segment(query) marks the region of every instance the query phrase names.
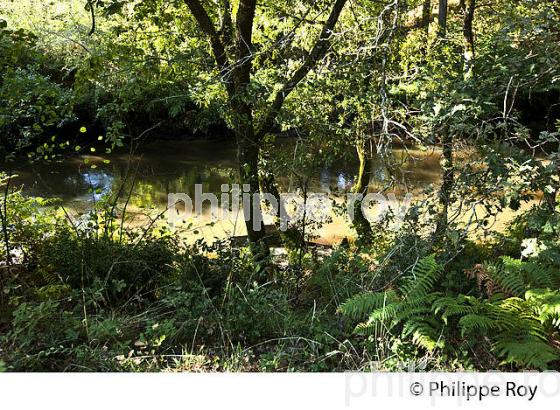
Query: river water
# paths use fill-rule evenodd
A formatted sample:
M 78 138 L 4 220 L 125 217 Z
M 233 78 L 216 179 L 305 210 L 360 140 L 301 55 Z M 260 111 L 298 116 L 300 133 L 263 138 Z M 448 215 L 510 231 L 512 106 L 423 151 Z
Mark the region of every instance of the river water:
M 130 182 L 134 180 L 128 209 L 139 213 L 143 210 L 163 210 L 167 207 L 169 193 L 186 193 L 193 196 L 195 184 L 201 184 L 203 192 L 219 193 L 222 184 L 230 184 L 237 180 L 237 163 L 235 146 L 230 143 L 211 141 L 158 141 L 139 146 L 133 153 L 124 152 L 107 155 L 90 155 L 76 156 L 49 163 L 20 163 L 14 172 L 18 175 L 14 184 L 21 185 L 26 195 L 60 198 L 63 204 L 77 215 L 83 214 L 105 195 L 118 190 L 120 186 L 125 186 L 124 192 L 129 192 Z M 391 158 L 399 160 L 399 166 L 391 171 L 379 157 L 372 162 L 370 192 L 397 180 L 391 189 L 401 195 L 407 192 L 419 192 L 430 184 L 438 184 L 440 173 L 439 156 L 433 153 L 410 148 L 393 150 Z M 335 197 L 351 190 L 358 168 L 357 156 L 351 153 L 344 158 L 313 170 L 309 180 L 310 191 L 331 194 Z M 317 235 L 328 243 L 349 235 L 348 222 L 335 221 L 323 228 Z M 297 190 L 299 178 L 292 172 L 282 170 L 277 176 L 283 192 L 291 192 Z M 231 235 L 233 230 L 214 226 L 204 236 L 216 236 Z M 287 155 L 296 148 L 292 142 L 280 144 L 278 149 Z M 236 226 L 234 234 L 243 232 L 242 224 L 236 224 L 230 221 L 230 225 Z M 202 227 L 208 221 L 197 221 Z

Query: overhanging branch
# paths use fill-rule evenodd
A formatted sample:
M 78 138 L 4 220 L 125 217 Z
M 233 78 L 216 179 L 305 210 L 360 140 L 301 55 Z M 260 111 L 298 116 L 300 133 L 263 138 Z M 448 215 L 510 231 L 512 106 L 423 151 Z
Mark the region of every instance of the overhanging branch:
M 306 76 L 316 64 L 319 60 L 323 58 L 329 49 L 331 36 L 334 28 L 345 5 L 348 0 L 336 0 L 330 15 L 325 23 L 317 41 L 311 51 L 307 56 L 303 63 L 275 95 L 274 99 L 270 108 L 257 133 L 257 140 L 263 137 L 273 125 L 276 118 L 285 100 L 293 90 Z
M 229 93 L 233 93 L 234 91 L 233 84 L 227 80 L 227 72 L 229 65 L 225 48 L 220 38 L 219 34 L 216 30 L 207 12 L 199 0 L 185 0 L 185 2 L 203 33 L 208 37 L 211 45 L 212 51 L 218 67 L 220 69 L 221 75 L 225 80 L 226 87 Z

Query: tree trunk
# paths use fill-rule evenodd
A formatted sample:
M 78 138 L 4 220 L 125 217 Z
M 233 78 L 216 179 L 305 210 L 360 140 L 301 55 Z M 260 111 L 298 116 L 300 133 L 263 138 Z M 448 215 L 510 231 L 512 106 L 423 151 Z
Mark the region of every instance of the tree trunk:
M 259 165 L 260 142 L 254 132 L 253 109 L 248 89 L 251 80 L 252 62 L 252 33 L 256 4 L 256 0 L 240 0 L 235 21 L 236 29 L 236 64 L 234 68 L 234 77 L 235 89 L 234 94 L 230 96 L 231 109 L 234 114 L 234 125 L 238 151 L 239 172 L 242 185 L 249 186 L 250 204 L 244 204 L 243 211 L 248 238 L 252 245 L 256 245 L 263 250 L 268 249 L 264 243 L 265 234 L 262 211 L 260 202 Z
M 550 214 L 553 215 L 556 213 L 556 209 L 558 197 L 558 195 L 560 188 L 560 184 L 556 181 L 551 181 L 550 191 L 544 193 L 544 199 L 548 207 Z M 557 176 L 560 174 L 560 161 L 557 160 L 560 155 L 560 142 L 558 142 L 556 150 L 556 155 L 551 164 L 555 170 Z
M 436 237 L 441 236 L 447 228 L 449 222 L 448 217 L 454 183 L 453 148 L 453 137 L 446 125 L 441 128 L 442 160 L 442 184 L 440 188 L 439 195 L 440 212 L 437 219 L 436 230 Z M 447 15 L 447 0 L 439 0 L 438 25 L 438 33 L 440 37 L 444 37 L 446 33 Z
M 453 144 L 453 138 L 447 127 L 444 127 L 442 131 L 442 174 L 443 174 L 441 187 L 439 193 L 440 213 L 438 217 L 436 229 L 436 236 L 439 236 L 443 234 L 447 228 L 449 222 L 448 217 L 451 200 L 454 184 Z
M 10 241 L 10 237 L 8 229 L 8 208 L 7 204 L 8 198 L 10 191 L 10 183 L 12 175 L 11 171 L 7 172 L 6 185 L 3 194 L 3 199 L 0 210 L 0 221 L 1 219 L 3 237 L 6 255 L 5 259 L 6 265 L 10 266 L 12 261 L 11 254 Z
M 438 25 L 440 36 L 444 36 L 446 31 L 447 25 L 448 4 L 448 0 L 439 0 L 438 19 Z
M 265 234 L 261 207 L 259 202 L 254 199 L 256 195 L 260 194 L 260 190 L 258 172 L 259 144 L 255 141 L 252 123 L 252 114 L 249 106 L 245 104 L 239 104 L 235 109 L 235 113 L 238 118 L 235 126 L 235 130 L 240 179 L 242 184 L 249 186 L 249 193 L 251 196 L 251 203 L 249 207 L 245 204 L 243 209 L 246 228 L 249 240 L 254 243 L 263 240 Z
M 544 197 L 546 203 L 549 211 L 552 215 L 556 213 L 556 208 L 558 192 L 558 187 L 554 187 L 552 191 L 553 192 L 545 192 Z
M 424 0 L 422 7 L 422 21 L 421 23 L 423 28 L 425 29 L 426 35 L 429 33 L 429 28 L 432 17 L 431 0 Z
M 359 167 L 357 179 L 353 189 L 354 193 L 359 194 L 366 195 L 368 190 L 371 175 L 372 165 L 371 153 L 367 148 L 365 138 L 360 137 L 356 144 L 356 148 L 359 160 Z M 358 235 L 358 238 L 365 243 L 371 243 L 373 236 L 373 232 L 370 224 L 362 210 L 362 201 L 356 201 L 354 204 L 354 217 L 352 223 Z
M 475 51 L 474 38 L 473 23 L 476 4 L 476 0 L 464 0 L 463 7 L 463 11 L 464 15 L 463 20 L 463 31 L 464 53 L 464 69 L 463 71 L 465 80 L 472 79 L 474 67 Z

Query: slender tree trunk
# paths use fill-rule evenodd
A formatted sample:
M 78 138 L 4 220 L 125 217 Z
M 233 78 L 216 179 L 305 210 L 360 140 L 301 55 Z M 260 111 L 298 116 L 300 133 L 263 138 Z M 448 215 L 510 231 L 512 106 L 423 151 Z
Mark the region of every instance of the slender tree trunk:
M 430 23 L 432 18 L 431 0 L 424 0 L 422 7 L 422 26 L 424 29 L 427 35 L 429 32 Z
M 544 195 L 544 199 L 548 207 L 550 214 L 553 215 L 556 213 L 556 209 L 558 197 L 558 194 L 560 189 L 560 185 L 557 181 L 552 181 L 550 188 L 551 188 L 549 192 L 545 191 Z M 555 159 L 551 164 L 556 171 L 556 175 L 560 174 L 560 162 Z M 558 142 L 557 147 L 557 155 L 560 155 L 560 142 Z
M 439 0 L 438 17 L 438 25 L 440 36 L 444 36 L 446 31 L 447 25 L 448 4 L 448 0 Z
M 554 186 L 551 192 L 545 192 L 544 197 L 546 203 L 548 207 L 550 214 L 555 214 L 556 212 L 556 208 L 558 192 L 559 189 L 557 185 L 555 188 Z M 560 167 L 557 167 L 557 168 L 560 173 Z
M 422 7 L 422 19 L 421 26 L 424 31 L 425 39 L 424 43 L 421 47 L 422 52 L 424 57 L 427 57 L 430 47 L 430 30 L 432 19 L 432 0 L 424 0 Z
M 454 184 L 453 142 L 453 137 L 446 126 L 441 132 L 442 146 L 442 159 L 441 163 L 442 167 L 442 184 L 439 193 L 440 213 L 437 221 L 436 232 L 436 236 L 439 236 L 444 233 L 447 228 L 449 222 L 448 219 L 449 210 Z
M 353 189 L 354 193 L 363 195 L 367 194 L 371 175 L 372 165 L 371 152 L 368 150 L 365 138 L 360 137 L 356 144 L 356 148 L 359 160 L 359 166 L 357 179 Z M 354 218 L 352 222 L 360 240 L 366 243 L 371 243 L 373 236 L 373 232 L 370 224 L 362 210 L 362 201 L 356 201 L 354 204 Z
M 442 184 L 440 188 L 439 195 L 440 212 L 437 220 L 436 231 L 436 237 L 441 236 L 447 228 L 449 222 L 448 217 L 454 183 L 453 145 L 453 136 L 449 131 L 448 127 L 444 125 L 440 131 L 442 150 Z M 438 25 L 438 32 L 440 37 L 444 37 L 446 33 L 447 17 L 447 0 L 439 0 Z
M 8 198 L 10 191 L 10 183 L 12 175 L 10 170 L 6 179 L 6 185 L 3 194 L 3 200 L 1 205 L 0 214 L 1 221 L 2 225 L 2 230 L 6 255 L 5 261 L 8 266 L 11 265 L 12 259 L 11 254 L 10 241 L 10 237 L 8 229 L 8 208 L 7 204 Z
M 473 27 L 473 23 L 476 5 L 476 0 L 464 0 L 462 5 L 464 14 L 463 21 L 463 31 L 464 53 L 464 79 L 467 80 L 473 77 L 475 54 L 474 34 Z
M 244 216 L 247 233 L 249 240 L 253 243 L 259 242 L 263 240 L 265 235 L 262 213 L 260 202 L 255 199 L 260 193 L 260 189 L 258 172 L 259 144 L 255 141 L 252 123 L 252 115 L 250 107 L 245 104 L 239 104 L 236 108 L 236 116 L 240 117 L 235 127 L 240 178 L 242 184 L 249 187 L 249 193 L 251 196 L 251 203 L 247 208 L 247 204 L 244 205 Z
M 248 237 L 252 245 L 257 244 L 263 250 L 268 249 L 263 242 L 265 234 L 262 211 L 260 201 L 259 167 L 260 139 L 256 136 L 253 118 L 253 109 L 248 88 L 251 80 L 252 64 L 252 33 L 256 4 L 256 0 L 240 0 L 235 22 L 236 30 L 236 64 L 234 68 L 234 79 L 235 89 L 234 93 L 230 98 L 231 109 L 234 114 L 234 125 L 238 150 L 238 159 L 241 184 L 248 186 L 251 200 L 251 204 L 244 204 L 244 216 Z

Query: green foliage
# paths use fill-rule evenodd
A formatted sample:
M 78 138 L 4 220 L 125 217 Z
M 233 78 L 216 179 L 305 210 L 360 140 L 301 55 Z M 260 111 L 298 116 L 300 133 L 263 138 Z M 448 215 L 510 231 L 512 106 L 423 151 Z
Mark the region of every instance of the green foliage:
M 8 370 L 62 371 L 67 370 L 146 370 L 187 365 L 171 358 L 184 357 L 209 345 L 202 362 L 206 368 L 234 366 L 230 346 L 248 346 L 270 340 L 272 350 L 279 339 L 295 337 L 293 332 L 310 331 L 306 319 L 297 316 L 288 300 L 286 289 L 276 284 L 259 285 L 255 282 L 258 267 L 246 251 L 243 256 L 233 254 L 227 245 L 219 242 L 209 247 L 202 243 L 179 249 L 175 237 L 157 229 L 140 235 L 132 230 L 126 230 L 122 236 L 108 228 L 111 224 L 106 215 L 101 222 L 98 217 L 104 212 L 90 214 L 83 225 L 76 226 L 64 219 L 58 219 L 51 210 L 32 207 L 41 203 L 39 199 L 25 198 L 16 192 L 9 197 L 10 220 L 18 221 L 10 227 L 12 249 L 26 249 L 28 263 L 20 263 L 5 271 L 10 274 L 2 278 L 2 296 L 0 300 L 0 324 L 8 329 L 0 338 L 0 348 Z M 294 360 L 293 366 L 308 360 L 307 353 L 301 348 L 302 357 Z M 214 252 L 221 255 L 220 259 L 206 257 L 204 252 Z M 246 368 L 245 358 L 240 358 L 235 368 Z M 39 223 L 29 230 L 27 224 L 33 219 Z M 211 355 L 220 355 L 212 360 Z
M 0 68 L 3 73 L 0 83 L 0 129 L 2 143 L 12 148 L 19 149 L 27 147 L 33 143 L 37 143 L 38 138 L 49 132 L 53 132 L 67 123 L 75 119 L 71 90 L 53 80 L 51 73 L 57 68 L 50 67 L 51 61 L 35 49 L 37 38 L 34 34 L 22 29 L 11 30 L 6 27 L 0 27 Z
M 3 218 L 0 222 L 2 228 L 2 238 L 3 244 L 0 248 L 0 258 L 4 261 L 8 258 L 14 258 L 14 253 L 18 254 L 19 262 L 31 263 L 35 261 L 44 238 L 53 228 L 59 224 L 62 218 L 59 212 L 52 208 L 56 201 L 36 197 L 30 198 L 23 195 L 20 188 L 14 186 L 9 182 L 14 176 L 8 178 L 5 174 L 0 173 L 0 187 L 5 195 L 5 210 L 2 214 Z M 10 255 L 6 254 L 6 238 L 10 251 Z
M 432 255 L 419 260 L 412 269 L 409 275 L 402 279 L 397 291 L 391 290 L 381 293 L 367 294 L 356 296 L 340 306 L 339 311 L 345 315 L 356 319 L 368 315 L 367 321 L 357 324 L 356 331 L 360 333 L 373 333 L 379 325 L 386 327 L 390 331 L 398 327 L 401 331 L 401 336 L 405 338 L 410 336 L 415 343 L 431 351 L 439 345 L 438 338 L 433 320 L 426 315 L 430 313 L 430 304 L 436 295 L 430 293 L 436 281 L 441 277 L 442 270 Z
M 60 277 L 63 284 L 67 284 L 74 288 L 99 286 L 108 302 L 115 303 L 120 302 L 134 298 L 153 297 L 158 288 L 164 287 L 173 275 L 173 266 L 177 249 L 174 245 L 173 239 L 168 237 L 153 238 L 137 243 L 120 242 L 105 238 L 85 237 L 77 237 L 74 232 L 67 230 L 61 230 L 43 242 L 38 264 L 38 268 L 46 274 L 50 273 Z
M 487 300 L 465 295 L 452 296 L 442 295 L 435 286 L 443 271 L 431 255 L 419 261 L 409 277 L 403 278 L 396 295 L 393 290 L 382 293 L 356 295 L 340 306 L 339 311 L 354 320 L 367 319 L 356 326 L 356 331 L 367 335 L 376 331 L 376 326 L 382 325 L 390 331 L 398 331 L 392 336 L 409 341 L 430 352 L 438 348 L 441 352 L 459 350 L 460 346 L 456 344 L 456 331 L 460 331 L 462 341 L 486 341 L 491 351 L 500 359 L 502 364 L 512 364 L 523 367 L 543 369 L 560 357 L 558 349 L 549 343 L 548 337 L 554 333 L 554 326 L 558 324 L 558 291 L 540 290 L 534 287 L 549 282 L 550 278 L 539 266 L 504 257 L 500 268 L 489 271 L 488 277 L 497 282 L 496 286 L 514 294 L 530 287 L 534 290 L 527 291 L 524 299 L 513 297 L 506 298 L 502 295 L 496 295 Z
M 388 305 L 396 302 L 399 300 L 394 291 L 390 290 L 382 293 L 370 293 L 358 294 L 348 300 L 341 305 L 339 309 L 341 313 L 353 319 L 359 320 L 365 317 L 373 311 L 378 309 L 382 309 Z
M 319 301 L 329 304 L 332 311 L 343 301 L 360 291 L 360 289 L 378 286 L 384 284 L 386 278 L 380 277 L 379 273 L 374 268 L 374 263 L 371 256 L 368 252 L 359 253 L 354 250 L 343 247 L 337 247 L 331 254 L 324 258 L 319 266 L 316 266 L 315 258 L 312 257 L 308 262 L 309 269 L 313 269 L 314 273 L 305 283 L 305 288 L 301 295 L 307 302 L 312 303 Z M 330 306 L 331 302 L 334 306 Z
M 351 159 L 357 145 L 368 160 L 381 159 L 379 186 L 361 186 L 365 190 L 414 192 L 415 202 L 398 230 L 387 233 L 390 216 L 374 225 L 369 245 L 360 237 L 336 249 L 317 251 L 303 248 L 311 233 L 291 238 L 287 255 L 269 263 L 225 242 L 186 244 L 166 230 L 124 228 L 126 211 L 108 195 L 86 215 L 73 219 L 52 200 L 26 197 L 3 173 L 1 214 L 0 370 L 107 370 L 111 371 L 194 370 L 365 370 L 375 362 L 390 369 L 558 369 L 560 319 L 560 231 L 558 163 L 559 15 L 556 2 L 499 0 L 489 13 L 477 11 L 474 22 L 476 56 L 470 74 L 466 69 L 463 13 L 450 9 L 447 33 L 409 23 L 418 2 L 354 2 L 343 10 L 327 52 L 291 93 L 258 145 L 258 169 L 252 169 L 260 183 L 286 179 L 288 186 L 310 193 L 315 175 L 336 162 Z M 37 161 L 86 152 L 100 154 L 99 141 L 111 145 L 106 154 L 150 128 L 170 137 L 219 134 L 248 120 L 234 109 L 248 103 L 251 127 L 258 130 L 277 91 L 307 62 L 330 1 L 259 2 L 255 14 L 249 83 L 242 94 L 228 97 L 224 81 L 240 66 L 216 67 L 211 47 L 184 1 L 96 1 L 96 27 L 92 33 L 89 11 L 80 0 L 58 2 L 4 1 L 0 7 L 0 140 L 10 169 L 19 166 L 21 150 Z M 442 214 L 440 176 L 428 175 L 434 183 L 422 193 L 404 164 L 419 153 L 437 149 L 448 138 L 454 165 L 446 158 L 442 163 L 453 175 L 444 230 L 433 229 Z M 221 2 L 203 2 L 228 56 L 236 57 Z M 504 233 L 493 232 L 498 216 L 526 209 L 530 201 L 541 202 L 517 217 Z M 298 136 L 293 150 L 277 150 L 281 134 Z M 153 199 L 151 187 L 137 183 L 143 207 Z M 389 154 L 396 143 L 402 146 L 403 158 Z M 294 226 L 303 232 L 311 223 Z
M 10 366 L 21 369 L 36 370 L 46 369 L 55 370 L 51 366 L 57 362 L 57 358 L 71 353 L 75 345 L 83 334 L 83 328 L 80 318 L 65 308 L 62 303 L 52 300 L 44 302 L 34 303 L 22 303 L 13 311 L 12 330 L 1 338 L 0 343 L 9 351 L 6 358 Z
M 538 316 L 539 320 L 545 325 L 550 326 L 560 327 L 560 298 L 559 291 L 555 290 L 553 291 L 546 289 L 533 289 L 526 292 L 525 299 L 529 302 L 533 304 L 533 308 Z
M 32 143 L 36 143 L 38 138 L 49 132 L 55 131 L 75 119 L 71 98 L 71 93 L 44 75 L 31 68 L 23 69 L 7 70 L 0 87 L 0 99 L 4 102 L 0 107 L 0 131 L 8 141 L 17 141 L 15 148 L 20 149 L 29 147 Z
M 552 346 L 548 344 L 547 333 L 550 330 L 543 326 L 532 303 L 525 300 L 513 297 L 514 298 L 501 299 L 485 302 L 481 302 L 474 299 L 468 299 L 475 312 L 461 317 L 458 324 L 463 336 L 469 338 L 484 335 L 490 339 L 492 344 L 492 350 L 497 356 L 502 358 L 504 364 L 508 363 L 542 369 L 547 367 L 548 363 L 558 359 L 559 352 Z

